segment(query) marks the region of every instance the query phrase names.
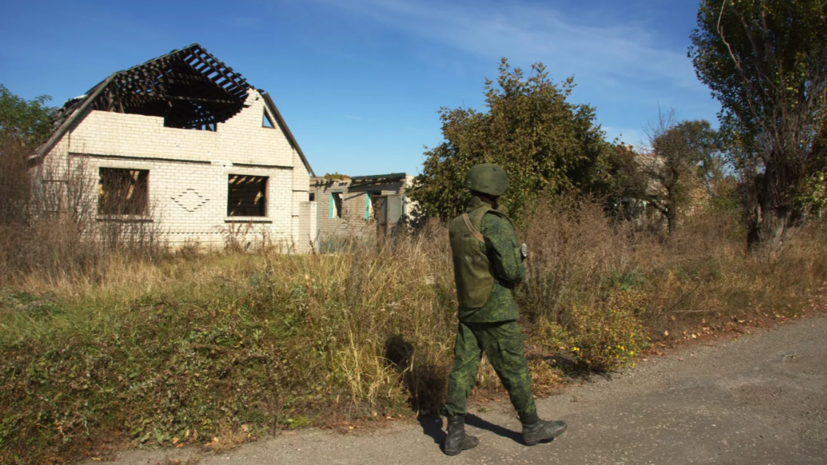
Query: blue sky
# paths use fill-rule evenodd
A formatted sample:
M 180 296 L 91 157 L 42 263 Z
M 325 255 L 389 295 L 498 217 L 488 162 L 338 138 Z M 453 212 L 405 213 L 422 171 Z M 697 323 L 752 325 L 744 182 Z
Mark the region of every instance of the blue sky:
M 353 175 L 420 170 L 424 148 L 441 143 L 439 107 L 483 108 L 483 79 L 496 77 L 500 57 L 507 57 L 512 65 L 527 68 L 532 62 L 543 61 L 553 82 L 574 75 L 577 86 L 571 100 L 596 106 L 598 120 L 610 139 L 622 134 L 625 141 L 637 144 L 644 137 L 644 128 L 657 117 L 658 108 L 675 108 L 678 118 L 714 120 L 719 106 L 696 78 L 686 52 L 698 5 L 698 0 L 464 1 L 408 0 L 278 0 L 101 2 L 84 0 L 54 1 L 7 2 L 0 20 L 0 82 L 22 98 L 51 94 L 55 105 L 84 92 L 116 70 L 124 69 L 175 49 L 197 42 L 244 76 L 253 86 L 269 91 L 317 174 L 337 172 Z

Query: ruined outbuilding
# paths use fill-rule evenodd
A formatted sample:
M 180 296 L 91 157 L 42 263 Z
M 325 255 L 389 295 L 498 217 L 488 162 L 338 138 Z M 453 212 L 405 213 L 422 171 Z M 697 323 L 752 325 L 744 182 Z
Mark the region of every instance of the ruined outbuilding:
M 81 96 L 67 101 L 60 110 L 53 134 L 30 159 L 32 168 L 49 173 L 42 182 L 68 182 L 71 173 L 81 171 L 94 188 L 95 222 L 158 222 L 172 245 L 195 241 L 203 245 L 220 245 L 228 235 L 245 229 L 295 251 L 308 251 L 316 231 L 316 205 L 309 200 L 309 185 L 313 170 L 268 92 L 252 87 L 240 74 L 221 62 L 197 43 L 122 71 L 116 72 Z
M 415 207 L 407 195 L 407 190 L 412 184 L 414 177 L 405 173 L 384 174 L 348 177 L 341 175 L 310 178 L 310 196 L 318 204 L 318 242 L 323 245 L 330 246 L 342 241 L 355 240 L 363 242 L 383 241 L 386 236 L 393 233 L 394 229 L 407 222 Z

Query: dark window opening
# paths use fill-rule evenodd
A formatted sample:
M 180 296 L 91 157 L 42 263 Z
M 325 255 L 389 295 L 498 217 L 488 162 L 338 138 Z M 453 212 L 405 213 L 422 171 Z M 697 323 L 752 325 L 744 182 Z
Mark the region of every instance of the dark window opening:
M 315 193 L 311 193 L 313 192 L 309 193 L 309 201 L 311 202 L 315 202 L 316 200 Z
M 106 215 L 143 215 L 147 213 L 148 195 L 148 180 L 149 170 L 136 170 L 113 168 L 99 168 L 98 213 Z
M 335 192 L 331 193 L 330 206 L 330 218 L 342 218 L 343 203 L 342 192 Z
M 275 124 L 266 110 L 264 110 L 263 113 L 263 119 L 262 126 L 265 128 L 275 128 Z
M 228 178 L 228 195 L 227 216 L 266 216 L 266 188 L 268 177 L 230 174 Z
M 382 192 L 380 191 L 370 191 L 365 194 L 366 196 L 366 207 L 365 220 L 368 221 L 374 216 L 374 198 L 380 196 Z

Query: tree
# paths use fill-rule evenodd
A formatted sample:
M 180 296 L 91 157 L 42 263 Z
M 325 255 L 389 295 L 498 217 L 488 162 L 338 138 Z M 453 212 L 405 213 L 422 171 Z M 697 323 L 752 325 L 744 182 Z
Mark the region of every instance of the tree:
M 750 246 L 780 239 L 799 210 L 796 199 L 800 197 L 800 191 L 824 166 L 826 147 L 818 139 L 825 131 L 827 93 L 827 3 L 821 0 L 702 0 L 698 15 L 698 27 L 691 36 L 692 44 L 689 50 L 698 78 L 708 85 L 723 107 L 719 115 L 722 133 L 729 142 L 733 162 L 741 172 L 746 185 L 749 225 L 748 242 Z
M 691 190 L 705 187 L 708 193 L 711 189 L 711 180 L 718 166 L 715 155 L 718 151 L 717 132 L 712 129 L 709 122 L 703 120 L 676 122 L 673 112 L 668 115 L 661 115 L 658 123 L 650 128 L 649 135 L 652 156 L 643 158 L 642 169 L 656 186 L 648 197 L 649 202 L 662 213 L 667 222 L 669 235 L 674 232 L 680 211 L 692 200 L 690 196 Z
M 462 187 L 465 174 L 470 167 L 478 163 L 495 163 L 503 167 L 510 177 L 511 187 L 501 201 L 513 215 L 517 215 L 529 199 L 540 193 L 572 190 L 592 191 L 605 184 L 602 162 L 611 151 L 599 126 L 594 124 L 595 110 L 587 105 L 576 105 L 566 101 L 574 86 L 572 77 L 558 85 L 551 82 L 541 62 L 531 66 L 531 76 L 526 78 L 520 68 L 510 69 L 507 60 L 502 59 L 496 84 L 489 80 L 485 80 L 485 112 L 462 108 L 440 110 L 444 142 L 427 151 L 422 175 L 418 176 L 410 193 L 425 214 L 445 219 L 458 215 L 470 196 Z
M 625 145 L 615 146 L 616 153 L 612 160 L 615 196 L 644 201 L 659 212 L 666 221 L 669 234 L 674 233 L 679 215 L 692 200 L 691 195 L 693 190 L 705 190 L 710 197 L 716 196 L 716 184 L 722 177 L 722 172 L 717 131 L 713 130 L 709 122 L 703 120 L 693 121 L 677 121 L 673 112 L 659 114 L 658 122 L 646 129 L 650 153 L 640 153 Z
M 0 84 L 0 141 L 3 150 L 8 150 L 13 147 L 33 150 L 49 136 L 55 108 L 46 105 L 52 98 L 45 95 L 36 97 L 29 102 L 10 92 L 4 85 Z
M 24 208 L 27 202 L 29 191 L 27 171 L 27 158 L 49 136 L 53 120 L 54 108 L 47 106 L 50 97 L 44 95 L 28 101 L 13 94 L 0 83 L 0 225 L 21 219 Z

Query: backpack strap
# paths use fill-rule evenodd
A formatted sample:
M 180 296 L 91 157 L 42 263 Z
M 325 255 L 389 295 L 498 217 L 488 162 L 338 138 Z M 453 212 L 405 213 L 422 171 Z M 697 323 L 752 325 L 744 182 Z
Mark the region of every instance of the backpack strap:
M 474 228 L 467 213 L 463 213 L 462 216 L 466 226 L 470 232 L 475 238 L 481 242 L 485 243 L 484 236 L 475 228 Z

